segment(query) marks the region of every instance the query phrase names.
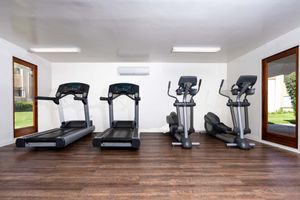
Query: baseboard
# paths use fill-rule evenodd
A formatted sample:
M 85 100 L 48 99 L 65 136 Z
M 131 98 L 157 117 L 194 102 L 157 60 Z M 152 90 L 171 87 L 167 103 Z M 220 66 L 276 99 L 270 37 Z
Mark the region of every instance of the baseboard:
M 296 149 L 282 145 L 278 144 L 263 140 L 261 140 L 257 142 L 261 142 L 261 143 L 269 145 L 275 147 L 285 150 L 286 150 L 296 153 L 300 154 L 300 151 L 297 149 Z
M 300 150 L 293 148 L 282 145 L 275 143 L 260 139 L 255 137 L 251 137 L 250 135 L 247 135 L 247 138 L 254 141 L 265 144 L 272 146 L 272 147 L 276 147 L 281 149 L 290 151 L 296 153 L 300 154 Z
M 7 141 L 3 141 L 0 143 L 0 147 L 1 147 L 13 144 L 14 142 L 14 140 L 5 140 Z

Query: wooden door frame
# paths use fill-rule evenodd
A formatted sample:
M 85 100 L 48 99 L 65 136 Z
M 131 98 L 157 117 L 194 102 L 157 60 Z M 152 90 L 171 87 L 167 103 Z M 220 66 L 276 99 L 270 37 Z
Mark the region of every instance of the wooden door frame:
M 276 54 L 266 58 L 262 60 L 262 94 L 268 94 L 268 63 L 282 58 L 288 56 L 295 54 L 296 54 L 296 100 L 297 98 L 296 105 L 296 126 L 295 131 L 296 137 L 290 137 L 277 134 L 273 133 L 267 131 L 268 117 L 267 118 L 268 108 L 268 96 L 266 95 L 262 95 L 262 139 L 265 140 L 279 144 L 280 144 L 294 148 L 298 148 L 298 100 L 299 102 L 298 95 L 298 89 L 299 91 L 298 83 L 298 79 L 299 73 L 298 75 L 299 61 L 299 45 L 294 47 Z
M 23 60 L 16 57 L 13 57 L 12 61 L 13 77 L 13 119 L 14 133 L 14 137 L 18 137 L 30 134 L 38 131 L 38 107 L 37 100 L 35 99 L 33 99 L 33 126 L 16 129 L 15 128 L 15 104 L 14 87 L 15 83 L 14 82 L 14 63 L 19 63 L 17 64 L 23 65 L 31 69 L 32 69 L 33 73 L 34 88 L 33 89 L 33 96 L 35 97 L 37 96 L 38 86 L 38 80 L 37 82 L 38 76 L 38 66 Z

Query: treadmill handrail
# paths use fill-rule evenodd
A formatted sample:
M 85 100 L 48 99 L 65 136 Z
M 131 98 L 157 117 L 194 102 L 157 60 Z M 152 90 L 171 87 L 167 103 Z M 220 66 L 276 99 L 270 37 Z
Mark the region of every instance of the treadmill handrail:
M 108 98 L 106 97 L 100 97 L 100 101 L 108 101 Z
M 42 96 L 38 96 L 34 98 L 37 100 L 45 100 L 52 101 L 56 104 L 59 104 L 59 99 L 55 97 L 48 97 Z
M 141 99 L 141 98 L 137 96 L 133 97 L 127 94 L 118 94 L 117 96 L 111 97 L 100 97 L 100 101 L 108 101 L 109 103 L 113 100 L 117 98 L 122 95 L 124 95 L 128 97 L 133 100 L 138 101 L 142 100 Z
M 82 102 L 85 106 L 87 103 L 87 98 L 82 97 L 74 96 L 74 100 L 77 100 L 82 101 Z
M 58 105 L 59 103 L 59 99 L 61 99 L 69 95 L 63 95 L 59 97 L 52 97 L 40 96 L 36 96 L 35 99 L 40 100 L 45 100 L 52 101 L 56 104 Z M 78 100 L 82 101 L 83 104 L 87 104 L 87 98 L 83 97 L 78 97 L 80 96 L 72 95 L 74 96 L 74 100 Z M 68 94 L 71 95 L 73 94 Z

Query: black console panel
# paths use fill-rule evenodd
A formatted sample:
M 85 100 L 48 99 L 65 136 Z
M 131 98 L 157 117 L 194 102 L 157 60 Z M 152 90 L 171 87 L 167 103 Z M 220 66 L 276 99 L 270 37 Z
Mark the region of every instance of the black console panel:
M 113 84 L 109 86 L 109 93 L 116 94 L 134 94 L 139 93 L 139 86 L 134 84 L 128 83 L 116 83 L 118 84 Z
M 191 83 L 191 86 L 195 86 L 197 83 L 197 77 L 195 76 L 181 76 L 179 80 L 178 84 L 180 87 L 184 87 L 185 83 L 189 83 L 187 82 Z
M 81 97 L 87 97 L 89 90 L 89 85 L 83 83 L 73 82 L 74 83 L 70 83 L 62 84 L 60 85 L 57 91 L 56 96 L 58 98 L 62 95 L 67 95 L 71 94 L 74 95 L 79 94 L 83 96 Z

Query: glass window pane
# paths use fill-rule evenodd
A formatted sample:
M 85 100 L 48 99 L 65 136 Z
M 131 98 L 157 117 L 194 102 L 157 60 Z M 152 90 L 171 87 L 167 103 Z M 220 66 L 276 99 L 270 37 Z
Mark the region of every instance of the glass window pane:
M 268 132 L 287 136 L 292 137 L 296 137 L 296 129 L 295 131 L 296 123 L 296 61 L 296 55 L 295 54 L 273 61 L 268 64 Z
M 33 108 L 34 96 L 34 88 L 33 73 L 32 69 L 23 65 L 16 63 L 14 63 L 14 102 L 15 114 L 14 112 L 15 118 L 15 129 L 34 126 Z

